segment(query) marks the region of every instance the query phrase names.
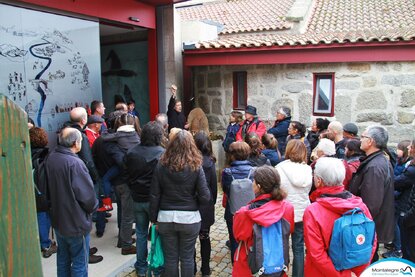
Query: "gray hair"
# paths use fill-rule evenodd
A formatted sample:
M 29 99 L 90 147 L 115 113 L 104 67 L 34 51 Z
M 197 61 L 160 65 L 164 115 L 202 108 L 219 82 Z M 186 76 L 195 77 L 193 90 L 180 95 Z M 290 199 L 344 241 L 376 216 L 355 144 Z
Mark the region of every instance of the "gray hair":
M 328 157 L 322 157 L 317 160 L 315 167 L 314 173 L 317 177 L 321 178 L 325 186 L 338 186 L 342 185 L 342 183 L 345 177 L 345 167 L 342 161 L 336 158 Z
M 59 134 L 58 141 L 59 145 L 64 146 L 62 147 L 70 148 L 78 142 L 79 143 L 82 139 L 82 135 L 80 131 L 74 128 L 69 127 L 63 128 Z
M 291 110 L 290 108 L 285 106 L 281 106 L 277 112 L 278 113 L 284 115 L 286 117 L 290 117 L 291 115 Z
M 366 128 L 366 131 L 369 137 L 370 137 L 374 140 L 375 144 L 378 149 L 386 149 L 387 147 L 388 138 L 388 134 L 387 130 L 383 127 L 381 126 L 371 125 Z
M 161 124 L 161 125 L 164 129 L 166 125 L 167 127 L 168 122 L 168 118 L 166 114 L 164 113 L 160 113 L 155 116 L 155 121 Z
M 323 138 L 319 140 L 319 142 L 316 147 L 318 149 L 316 150 L 321 150 L 325 155 L 329 156 L 336 155 L 335 144 L 332 140 L 325 138 Z

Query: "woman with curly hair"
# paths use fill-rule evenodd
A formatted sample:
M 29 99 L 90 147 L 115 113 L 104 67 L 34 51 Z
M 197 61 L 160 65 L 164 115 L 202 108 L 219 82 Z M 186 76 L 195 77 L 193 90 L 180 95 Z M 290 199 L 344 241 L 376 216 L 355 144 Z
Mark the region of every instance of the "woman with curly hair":
M 153 223 L 157 223 L 161 238 L 165 261 L 165 276 L 179 277 L 178 265 L 180 260 L 180 276 L 185 277 L 194 276 L 194 250 L 197 237 L 201 228 L 201 216 L 199 210 L 199 204 L 208 204 L 211 198 L 211 194 L 207 185 L 205 175 L 202 166 L 202 155 L 196 146 L 192 136 L 189 131 L 181 130 L 171 139 L 154 172 L 151 188 L 150 201 L 150 218 Z

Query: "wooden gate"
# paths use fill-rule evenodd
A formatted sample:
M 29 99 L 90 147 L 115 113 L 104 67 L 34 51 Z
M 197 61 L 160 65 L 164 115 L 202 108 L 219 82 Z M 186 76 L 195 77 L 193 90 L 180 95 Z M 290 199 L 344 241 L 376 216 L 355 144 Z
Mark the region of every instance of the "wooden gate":
M 40 248 L 38 234 L 37 219 L 34 195 L 30 143 L 28 132 L 27 119 L 26 113 L 18 106 L 6 97 L 0 94 L 0 206 L 0 276 L 42 276 L 42 270 L 40 256 Z

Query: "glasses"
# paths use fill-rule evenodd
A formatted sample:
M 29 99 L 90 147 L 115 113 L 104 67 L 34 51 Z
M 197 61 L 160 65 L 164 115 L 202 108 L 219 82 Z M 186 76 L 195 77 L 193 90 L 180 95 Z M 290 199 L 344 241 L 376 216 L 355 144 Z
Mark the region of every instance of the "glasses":
M 371 137 L 362 135 L 360 137 L 361 139 L 368 138 L 366 139 L 371 139 Z

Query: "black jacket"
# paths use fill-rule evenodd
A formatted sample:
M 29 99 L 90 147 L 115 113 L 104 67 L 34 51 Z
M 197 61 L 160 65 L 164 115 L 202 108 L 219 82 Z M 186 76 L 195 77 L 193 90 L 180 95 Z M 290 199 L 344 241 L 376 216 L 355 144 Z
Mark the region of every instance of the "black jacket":
M 94 183 L 98 180 L 99 176 L 97 169 L 96 169 L 92 154 L 91 148 L 90 147 L 88 138 L 83 129 L 77 123 L 73 123 L 69 126 L 80 131 L 82 135 L 82 146 L 80 152 L 77 153 L 78 157 L 84 162 Z
M 125 167 L 124 162 L 124 157 L 128 150 L 132 148 L 140 143 L 140 139 L 138 135 L 135 131 L 127 132 L 118 132 L 116 133 L 102 136 L 104 141 L 104 147 L 108 155 L 113 159 L 115 163 L 120 169 L 120 173 L 117 178 L 113 179 L 113 185 L 116 186 L 121 184 L 128 183 L 128 174 Z
M 64 236 L 82 236 L 87 234 L 91 231 L 92 225 L 91 214 L 98 206 L 98 201 L 94 190 L 94 186 L 84 162 L 75 154 L 71 152 L 68 148 L 58 145 L 54 151 L 50 153 L 46 162 L 46 166 L 51 204 L 50 214 L 51 216 L 52 226 L 58 230 L 58 232 Z
M 36 164 L 40 165 L 44 160 L 48 154 L 50 150 L 46 147 L 42 147 L 44 148 L 31 148 L 32 166 L 34 177 L 33 175 L 35 186 L 35 191 L 36 211 L 39 212 L 45 212 L 49 210 L 47 191 L 46 183 L 47 183 L 47 179 L 46 177 L 46 182 L 42 183 L 46 185 L 42 187 L 42 184 L 37 184 L 36 181 L 39 178 L 41 178 L 39 172 L 38 173 L 39 168 L 35 168 L 35 164 Z M 36 177 L 35 174 L 39 174 Z M 36 160 L 38 160 L 37 164 Z M 41 180 L 38 181 L 41 182 Z
M 411 190 L 415 183 L 415 165 L 411 164 L 399 175 L 395 177 L 394 184 L 395 190 L 399 192 L 399 196 L 395 200 L 395 206 L 398 214 L 405 213 L 409 210 L 410 206 L 410 201 L 409 201 Z
M 130 188 L 132 197 L 135 202 L 148 202 L 150 197 L 150 189 L 154 170 L 164 150 L 161 146 L 148 146 L 136 145 L 126 153 L 124 160 L 125 165 L 128 175 L 128 184 Z
M 167 114 L 168 118 L 168 122 L 169 126 L 168 129 L 169 133 L 172 128 L 177 128 L 184 129 L 184 127 L 186 123 L 186 118 L 183 111 L 182 112 L 178 112 L 174 109 L 176 101 L 172 96 L 169 101 Z
M 204 173 L 201 167 L 197 171 L 192 171 L 187 168 L 182 171 L 176 172 L 172 172 L 166 167 L 158 163 L 154 172 L 151 186 L 150 203 L 150 220 L 155 223 L 157 220 L 159 210 L 195 211 L 199 210 L 199 204 L 209 203 L 211 197 Z
M 92 153 L 95 165 L 98 171 L 100 177 L 103 177 L 106 173 L 115 163 L 111 156 L 108 155 L 105 149 L 104 141 L 102 137 L 103 136 L 99 136 L 95 141 L 92 147 Z
M 413 185 L 410 192 L 408 202 L 408 210 L 403 220 L 403 223 L 406 228 L 410 228 L 412 235 L 415 231 L 415 185 Z
M 383 151 L 378 151 L 368 156 L 361 159 L 361 163 L 350 183 L 349 190 L 357 196 L 360 196 L 369 209 L 376 225 L 376 230 L 378 238 L 378 242 L 383 243 L 387 243 L 393 240 L 394 236 L 394 197 L 393 174 L 393 169 L 390 163 L 384 155 Z
M 211 196 L 211 198 L 209 202 L 205 204 L 200 204 L 200 211 L 202 222 L 201 229 L 206 229 L 213 225 L 215 221 L 215 206 L 217 198 L 217 179 L 215 163 L 211 158 L 207 156 L 203 156 L 203 165 L 202 165 L 206 180 Z

